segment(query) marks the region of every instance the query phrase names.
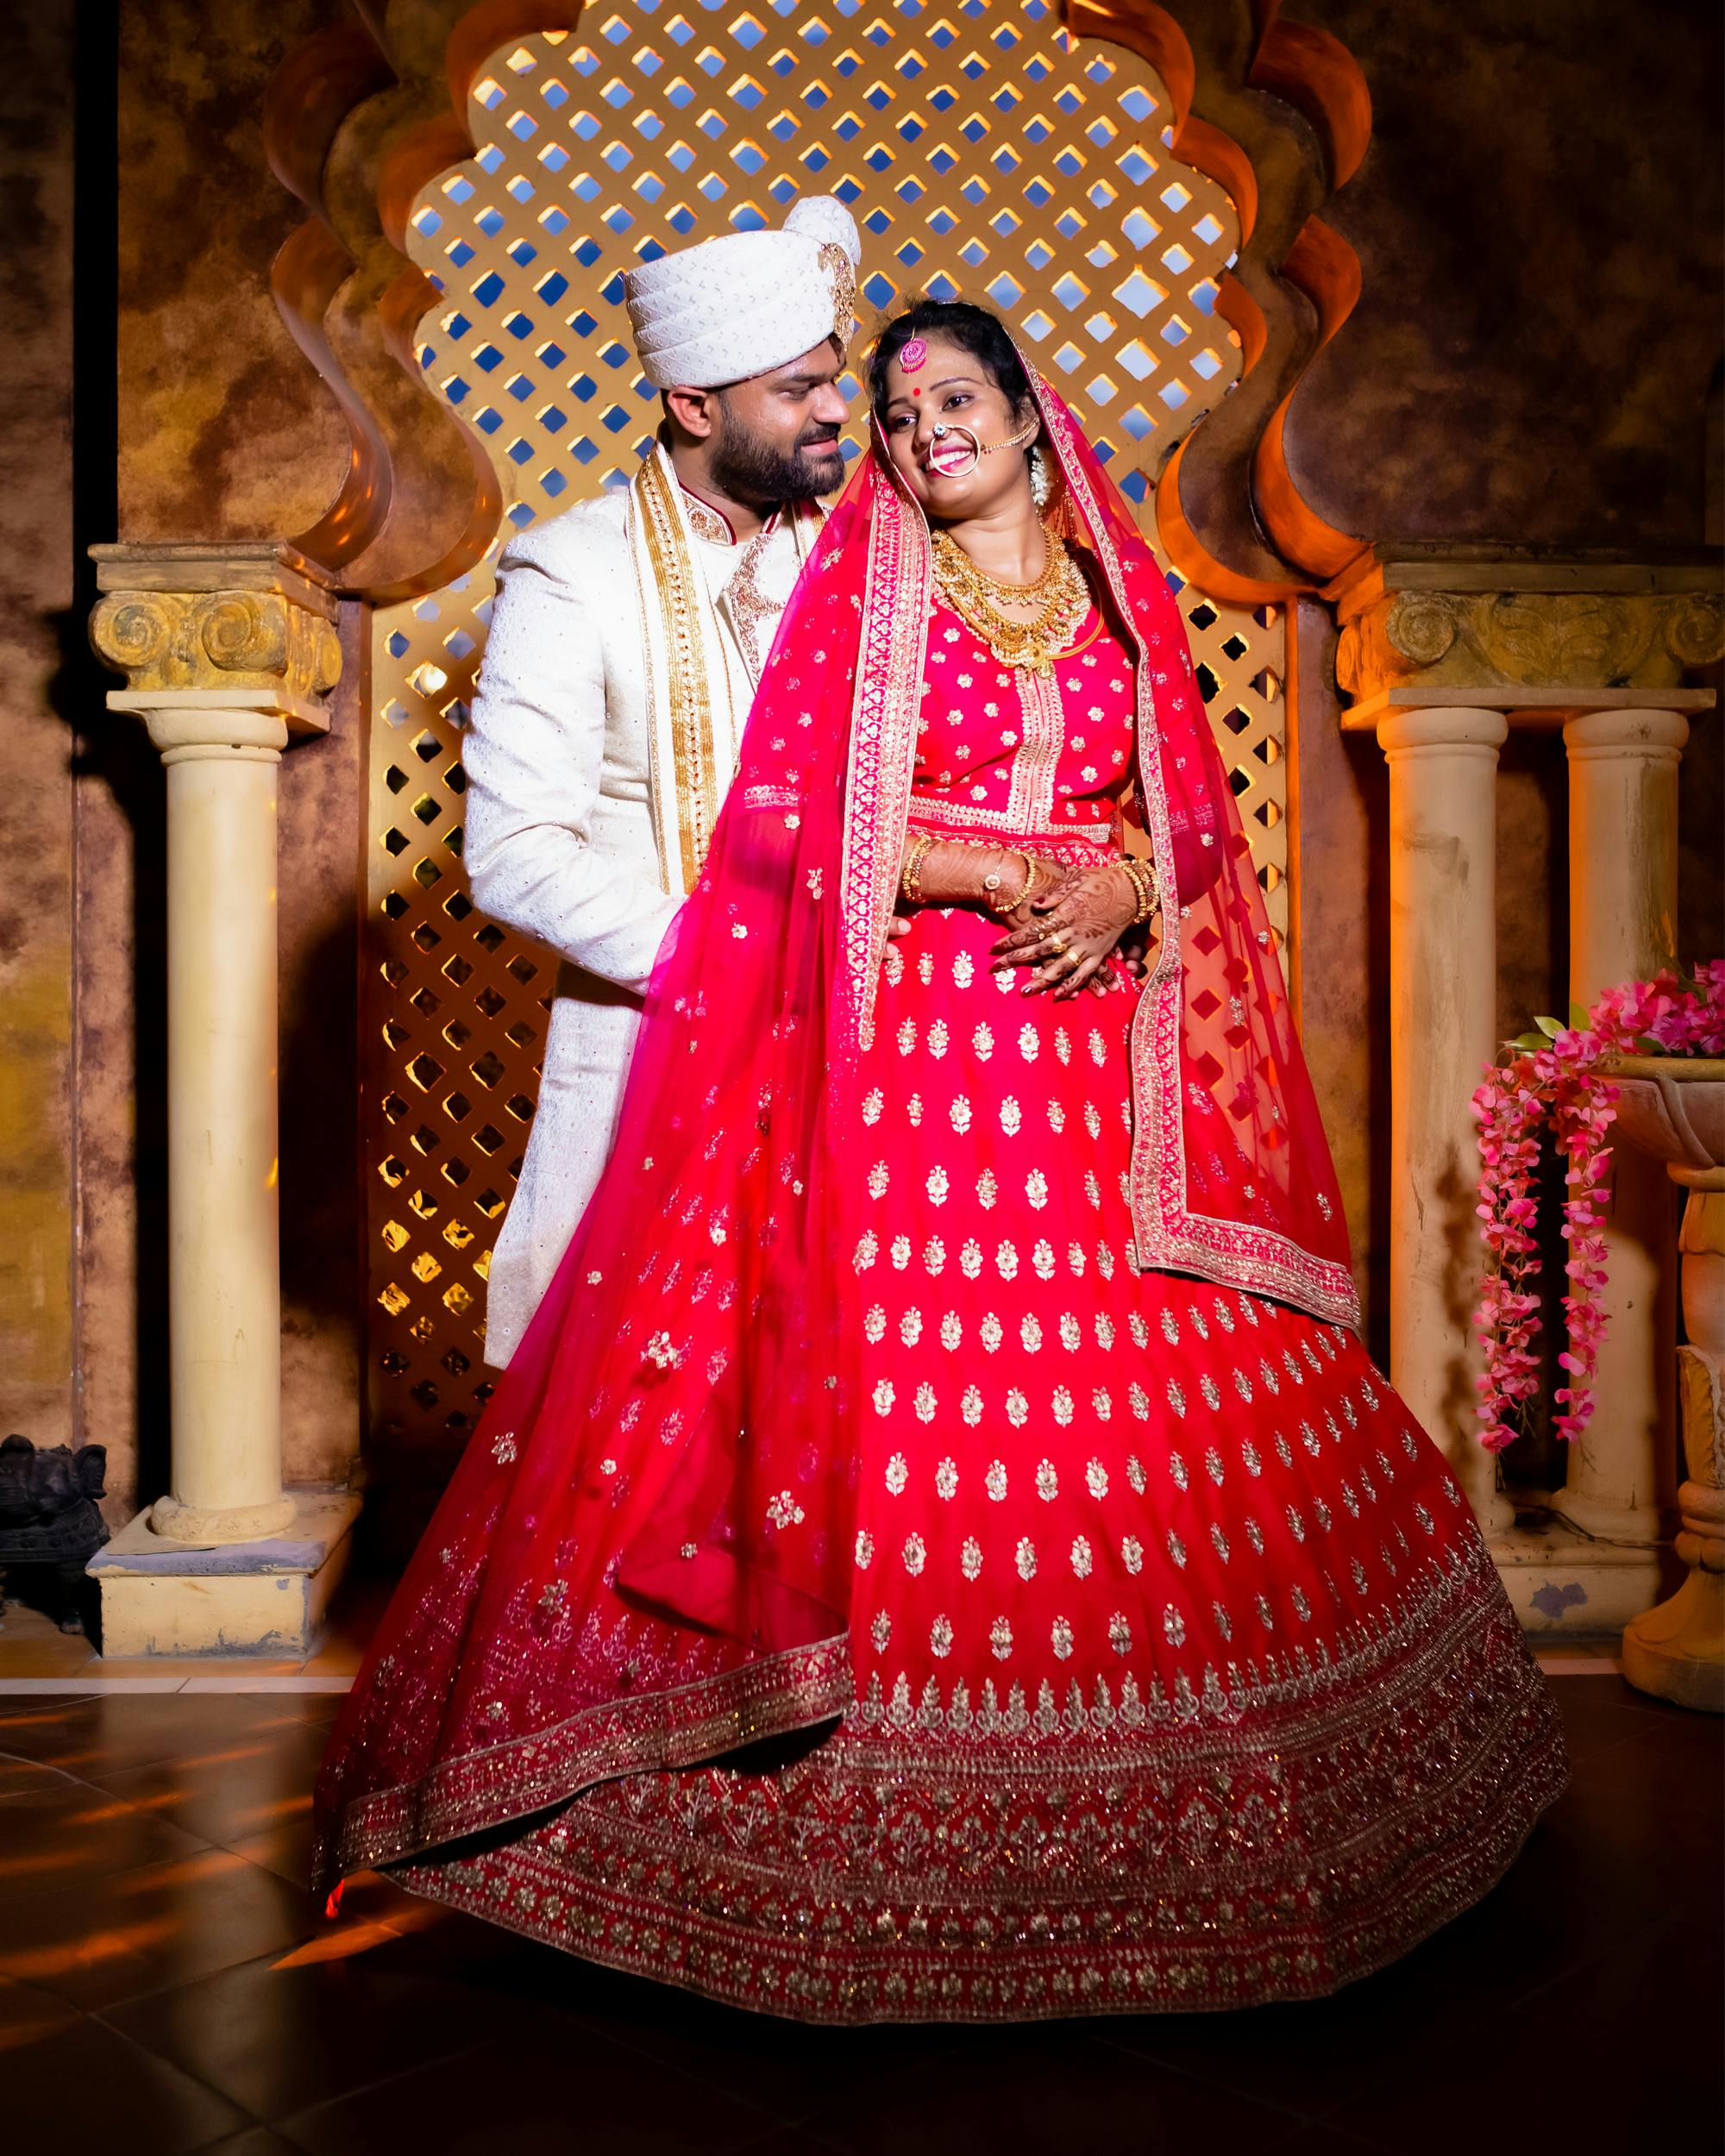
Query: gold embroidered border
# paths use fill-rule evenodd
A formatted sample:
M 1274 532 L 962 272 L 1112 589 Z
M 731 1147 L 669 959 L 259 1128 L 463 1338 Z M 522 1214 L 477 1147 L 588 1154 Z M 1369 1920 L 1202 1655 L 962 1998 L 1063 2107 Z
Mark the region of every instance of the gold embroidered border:
M 964 837 L 980 830 L 1002 846 L 1019 849 L 1032 841 L 1038 858 L 1086 867 L 1105 864 L 1118 858 L 1122 849 L 1120 817 L 1093 824 L 1054 823 L 1045 829 L 1032 826 L 1020 829 L 1005 823 L 1001 812 L 969 804 L 953 803 L 920 793 L 913 796 L 907 827 L 944 835 L 950 830 Z
M 878 970 L 895 900 L 912 793 L 932 571 L 928 530 L 921 513 L 890 475 L 877 492 L 871 523 L 848 760 L 841 893 L 844 960 L 850 987 L 856 1034 L 865 1044 L 871 1036 Z
M 1555 1710 L 1484 1555 L 1457 1578 L 1446 1619 L 1423 1629 L 1398 1667 L 1319 1711 L 1269 1713 L 1233 1731 L 1165 1728 L 1152 1739 L 1053 1738 L 976 1746 L 928 1734 L 866 1746 L 841 1735 L 786 1772 L 819 1801 L 775 1826 L 770 1808 L 754 1815 L 746 1846 L 699 1840 L 667 1824 L 662 1792 L 608 1790 L 506 1846 L 394 1871 L 408 1889 L 590 1959 L 755 2009 L 818 2022 L 1012 2021 L 1120 2011 L 1180 2011 L 1323 1996 L 1396 1959 L 1491 1888 L 1568 1777 Z M 1069 1821 L 1073 1836 L 1028 1865 L 1024 1843 L 1035 1807 L 1042 1822 Z M 897 1838 L 948 1827 L 921 1864 Z M 819 1854 L 828 1835 L 846 1852 L 831 1866 Z
M 1057 773 L 1066 736 L 1063 705 L 1057 676 L 1014 668 L 1014 680 L 1020 707 L 1020 740 L 1013 758 L 1007 819 L 1015 829 L 1038 830 L 1052 827 Z
M 848 1633 L 758 1659 L 714 1677 L 663 1691 L 597 1703 L 543 1731 L 442 1761 L 421 1780 L 357 1798 L 333 1829 L 313 1846 L 312 1890 L 320 1895 L 352 1871 L 405 1858 L 451 1840 L 511 1822 L 571 1797 L 600 1780 L 649 1768 L 692 1765 L 748 1744 L 814 1727 L 844 1714 L 855 1695 Z
M 640 517 L 652 589 L 641 591 L 643 610 L 656 604 L 668 673 L 663 686 L 671 741 L 677 849 L 684 892 L 692 890 L 712 836 L 721 800 L 714 761 L 712 696 L 699 615 L 706 598 L 684 537 L 672 480 L 657 451 L 645 458 L 631 487 Z M 649 663 L 649 697 L 654 761 L 656 768 L 659 741 L 657 684 L 651 679 L 655 641 L 650 624 L 643 621 Z M 664 821 L 663 774 L 654 768 L 656 805 L 662 832 Z
M 1357 1288 L 1348 1268 L 1320 1259 L 1276 1230 L 1217 1219 L 1190 1210 L 1181 1099 L 1182 917 L 1164 789 L 1151 780 L 1161 743 L 1150 667 L 1140 648 L 1136 670 L 1136 756 L 1153 859 L 1163 898 L 1161 940 L 1151 970 L 1143 981 L 1131 1034 L 1135 1114 L 1130 1192 L 1136 1261 L 1140 1269 L 1179 1270 L 1279 1300 L 1358 1332 L 1362 1320 Z M 1136 639 L 1121 563 L 1109 538 L 1098 504 L 1072 451 L 1065 423 L 1043 399 L 1043 379 L 1021 353 L 1051 443 L 1078 511 L 1095 538 L 1097 558 L 1121 617 Z

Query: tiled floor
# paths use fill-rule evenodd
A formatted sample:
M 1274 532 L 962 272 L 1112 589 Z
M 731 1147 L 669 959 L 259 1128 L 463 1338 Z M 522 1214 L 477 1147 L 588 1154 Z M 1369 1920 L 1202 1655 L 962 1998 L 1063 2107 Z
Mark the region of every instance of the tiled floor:
M 368 1579 L 349 1583 L 342 1589 L 315 1653 L 301 1661 L 241 1658 L 153 1658 L 133 1660 L 102 1657 L 88 1637 L 66 1634 L 37 1608 L 9 1601 L 0 1626 L 0 1696 L 139 1692 L 343 1692 L 348 1688 L 388 1594 L 390 1583 Z
M 808 2031 L 600 1971 L 409 1897 L 378 1877 L 355 1883 L 338 1926 L 315 1919 L 301 1890 L 309 1784 L 336 1697 L 318 1692 L 0 1699 L 0 2140 L 9 2152 L 352 2155 L 354 2152 L 756 2152 L 758 2156 L 920 2151 L 1235 2153 L 1564 2151 L 1564 2156 L 1630 2156 L 1645 2148 L 1719 2147 L 1721 1726 L 1642 1699 L 1609 1672 L 1555 1679 L 1574 1744 L 1576 1785 L 1490 1900 L 1396 1969 L 1322 2004 L 1211 2017 L 1140 2018 L 1002 2030 Z

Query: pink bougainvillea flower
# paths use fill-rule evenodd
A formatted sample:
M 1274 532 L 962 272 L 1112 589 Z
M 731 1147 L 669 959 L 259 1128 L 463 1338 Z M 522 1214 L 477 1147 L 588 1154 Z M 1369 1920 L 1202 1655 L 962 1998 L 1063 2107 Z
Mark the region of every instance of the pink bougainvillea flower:
M 1499 1451 L 1521 1434 L 1523 1414 L 1540 1388 L 1536 1178 L 1540 1166 L 1541 1127 L 1548 1123 L 1565 1171 L 1562 1230 L 1567 1248 L 1564 1308 L 1568 1344 L 1558 1360 L 1569 1382 L 1554 1391 L 1553 1428 L 1568 1442 L 1582 1436 L 1594 1412 L 1592 1384 L 1606 1320 L 1596 1298 L 1606 1283 L 1604 1229 L 1609 1200 L 1609 1132 L 1616 1114 L 1617 1088 L 1597 1069 L 1605 1057 L 1628 1052 L 1686 1056 L 1725 1054 L 1725 958 L 1703 962 L 1687 980 L 1670 972 L 1606 991 L 1582 1024 L 1565 1027 L 1542 1018 L 1537 1033 L 1522 1037 L 1502 1065 L 1489 1068 L 1470 1105 L 1480 1127 L 1481 1178 L 1477 1211 L 1487 1257 L 1475 1323 L 1485 1343 L 1486 1365 L 1477 1381 L 1483 1444 Z

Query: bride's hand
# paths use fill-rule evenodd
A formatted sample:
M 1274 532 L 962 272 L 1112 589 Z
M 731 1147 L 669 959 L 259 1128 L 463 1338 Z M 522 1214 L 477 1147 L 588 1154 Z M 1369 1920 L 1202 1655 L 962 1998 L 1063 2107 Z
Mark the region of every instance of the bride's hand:
M 1112 983 L 1104 966 L 1138 911 L 1138 893 L 1132 879 L 1120 868 L 1106 865 L 1089 869 L 1070 871 L 1054 888 L 1039 892 L 1009 920 L 1013 931 L 994 948 L 993 962 L 996 972 L 1015 966 L 1036 968 L 1020 993 L 1033 993 L 1052 988 L 1057 1000 L 1067 1000 L 1087 987 L 1103 993 Z

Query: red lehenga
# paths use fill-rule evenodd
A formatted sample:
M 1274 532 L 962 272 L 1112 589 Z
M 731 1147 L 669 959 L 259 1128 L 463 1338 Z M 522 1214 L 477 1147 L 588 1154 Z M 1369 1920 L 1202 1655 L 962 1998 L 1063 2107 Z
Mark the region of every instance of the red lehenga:
M 600 1962 L 810 2021 L 980 2020 L 1234 2005 L 1323 1993 L 1393 1959 L 1490 1888 L 1565 1778 L 1555 1715 L 1453 1477 L 1361 1350 L 1335 1188 L 1244 843 L 1161 575 L 1058 399 L 1037 385 L 1066 485 L 1054 517 L 1083 550 L 1097 605 L 1051 680 L 1005 669 L 932 595 L 921 517 L 870 461 L 840 502 L 776 646 L 706 875 L 660 964 L 612 1167 L 399 1592 L 335 1735 L 318 1789 L 319 1879 L 384 1863 L 409 1887 Z M 1132 780 L 1166 899 L 1164 942 L 1146 980 L 1059 1004 L 989 968 L 997 926 L 967 909 L 930 910 L 880 959 L 906 821 L 1078 861 L 1119 844 L 1118 800 Z

